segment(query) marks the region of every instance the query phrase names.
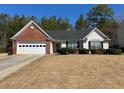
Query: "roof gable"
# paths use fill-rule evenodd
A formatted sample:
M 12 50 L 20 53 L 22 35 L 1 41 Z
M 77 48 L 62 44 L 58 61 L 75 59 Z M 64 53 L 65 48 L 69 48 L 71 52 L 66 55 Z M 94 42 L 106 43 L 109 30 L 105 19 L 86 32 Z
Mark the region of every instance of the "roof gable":
M 110 38 L 109 38 L 103 33 L 99 30 L 99 29 L 95 28 L 93 30 L 86 35 L 83 39 L 84 40 L 92 33 L 95 31 L 96 33 L 102 37 L 103 37 L 104 40 L 110 40 Z
M 48 39 L 48 37 L 42 32 L 33 24 L 32 24 L 24 30 L 21 34 L 16 37 L 16 40 L 19 41 L 44 41 Z
M 22 33 L 24 33 L 22 32 L 26 30 L 25 29 L 32 25 L 32 24 L 36 26 L 40 31 L 44 33 L 44 36 L 45 34 L 48 38 L 52 39 L 51 38 L 42 28 L 40 28 L 32 19 L 28 24 L 24 26 L 21 30 L 14 35 L 11 39 L 14 39 Z

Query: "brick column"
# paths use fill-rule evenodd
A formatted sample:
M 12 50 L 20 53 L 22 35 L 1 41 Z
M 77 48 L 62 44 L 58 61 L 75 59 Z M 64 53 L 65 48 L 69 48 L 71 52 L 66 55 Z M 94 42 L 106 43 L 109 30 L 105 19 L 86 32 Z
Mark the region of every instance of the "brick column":
M 50 41 L 47 40 L 46 43 L 46 54 L 50 54 Z
M 12 45 L 13 49 L 13 54 L 16 54 L 17 42 L 16 40 L 13 40 L 13 47 Z

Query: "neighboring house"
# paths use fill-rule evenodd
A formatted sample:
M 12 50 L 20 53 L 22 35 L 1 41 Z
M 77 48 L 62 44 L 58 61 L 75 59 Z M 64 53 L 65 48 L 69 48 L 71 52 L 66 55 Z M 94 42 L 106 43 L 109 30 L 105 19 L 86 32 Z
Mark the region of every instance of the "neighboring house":
M 16 54 L 50 54 L 54 53 L 60 48 L 64 48 L 66 47 L 74 49 L 77 48 L 95 49 L 108 49 L 109 47 L 109 41 L 110 39 L 100 31 L 96 28 L 95 28 L 91 31 L 90 32 L 86 31 L 45 31 L 37 25 L 34 21 L 31 21 L 17 33 L 11 38 L 13 42 L 13 53 Z
M 117 33 L 118 37 L 118 43 L 120 47 L 124 47 L 124 20 L 119 24 L 118 31 L 118 35 Z

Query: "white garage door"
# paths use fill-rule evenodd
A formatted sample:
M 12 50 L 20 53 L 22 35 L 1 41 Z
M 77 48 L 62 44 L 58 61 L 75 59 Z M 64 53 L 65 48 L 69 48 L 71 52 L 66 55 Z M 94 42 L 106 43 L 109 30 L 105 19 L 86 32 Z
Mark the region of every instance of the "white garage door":
M 17 43 L 17 54 L 46 54 L 46 44 L 44 43 Z

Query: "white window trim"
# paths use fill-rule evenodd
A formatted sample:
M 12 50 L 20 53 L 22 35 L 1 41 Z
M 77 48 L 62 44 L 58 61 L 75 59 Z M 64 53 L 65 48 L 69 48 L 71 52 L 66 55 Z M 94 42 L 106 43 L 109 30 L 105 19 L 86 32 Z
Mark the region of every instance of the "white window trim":
M 68 48 L 74 49 L 77 48 L 78 45 L 77 42 L 68 42 Z
M 102 47 L 101 43 L 103 42 L 98 40 L 92 40 L 94 41 L 90 41 L 90 48 L 93 49 L 101 49 Z M 94 48 L 91 47 L 95 46 L 94 47 Z M 93 46 L 92 44 L 93 42 Z

